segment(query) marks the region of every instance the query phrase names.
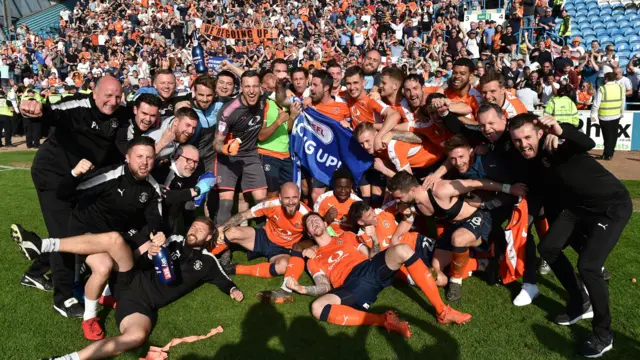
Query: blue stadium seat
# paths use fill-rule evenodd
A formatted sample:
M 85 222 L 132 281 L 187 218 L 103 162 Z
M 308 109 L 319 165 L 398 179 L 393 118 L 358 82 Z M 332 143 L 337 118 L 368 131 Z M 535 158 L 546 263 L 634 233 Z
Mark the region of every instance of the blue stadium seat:
M 583 39 L 583 40 L 585 44 L 589 44 L 594 40 L 596 40 L 596 38 L 595 36 L 590 34 L 591 35 L 585 35 Z
M 587 9 L 590 10 L 594 9 L 599 8 L 599 5 L 596 3 L 591 3 L 587 4 Z
M 631 28 L 632 26 L 632 25 L 629 21 L 625 20 L 623 20 L 619 22 L 619 28 L 622 29 Z
M 617 52 L 626 51 L 630 50 L 630 45 L 626 43 L 619 43 L 615 45 L 615 48 Z
M 607 29 L 596 29 L 596 36 L 599 38 L 601 38 L 608 35 L 609 33 Z
M 637 29 L 640 29 L 640 20 L 637 20 L 633 22 L 633 27 Z
M 624 11 L 619 9 L 615 9 L 613 10 L 611 15 L 615 17 L 618 16 L 624 16 Z
M 640 43 L 636 43 L 631 46 L 632 51 L 636 52 L 639 51 L 640 51 Z
M 583 36 L 595 36 L 595 32 L 591 29 L 586 29 L 588 30 L 583 30 L 582 33 Z
M 578 17 L 582 17 L 580 16 L 586 17 L 588 14 L 588 10 L 586 9 L 580 9 L 579 11 L 578 9 L 575 16 Z
M 599 16 L 611 15 L 612 11 L 610 8 L 601 8 L 599 14 L 601 15 Z
M 614 20 L 606 23 L 606 28 L 609 29 L 618 29 L 618 25 L 617 21 Z
M 614 14 L 614 19 L 616 23 L 619 23 L 626 20 L 626 18 L 624 14 L 620 15 L 615 16 Z
M 620 57 L 618 66 L 624 70 L 624 68 L 625 70 L 627 66 L 630 61 L 629 59 L 625 58 L 621 58 Z
M 608 45 L 613 45 L 613 39 L 612 41 L 609 37 L 609 40 L 603 41 L 599 41 L 601 47 L 606 47 Z
M 610 30 L 610 36 L 614 37 L 614 39 L 618 36 L 622 36 L 624 34 L 624 30 L 620 29 L 612 29 L 614 30 Z
M 567 3 L 565 6 L 565 11 L 566 9 L 569 13 L 570 10 L 574 10 L 575 8 L 574 4 L 570 3 Z
M 640 36 L 636 35 L 635 35 L 628 37 L 628 42 L 631 43 L 635 43 L 640 42 Z
M 577 9 L 575 10 L 587 9 L 587 8 L 586 4 L 582 3 L 578 3 L 580 4 L 576 4 L 575 8 Z
M 636 14 L 637 12 L 638 11 L 634 8 L 627 8 L 625 11 L 625 15 L 627 15 L 628 16 L 632 14 Z
M 606 29 L 607 26 L 605 24 L 601 23 L 596 23 L 596 24 L 591 26 L 591 29 L 595 31 L 602 29 Z
M 613 36 L 613 39 L 614 43 L 618 44 L 621 43 L 626 42 L 626 38 L 622 35 L 617 35 L 619 36 Z
M 616 53 L 616 55 L 620 58 L 630 58 L 631 54 L 631 52 L 626 50 Z
M 610 15 L 604 15 L 606 16 L 601 16 L 599 20 L 605 23 L 607 23 L 611 21 L 612 21 L 613 17 Z
M 631 22 L 640 21 L 640 15 L 634 15 L 630 16 L 628 20 Z
M 630 27 L 625 29 L 623 35 L 626 36 L 632 36 L 636 34 L 638 34 L 639 30 Z
M 608 42 L 613 43 L 613 39 L 609 36 L 602 36 L 598 38 L 598 39 L 601 44 L 601 45 L 605 43 L 603 42 Z

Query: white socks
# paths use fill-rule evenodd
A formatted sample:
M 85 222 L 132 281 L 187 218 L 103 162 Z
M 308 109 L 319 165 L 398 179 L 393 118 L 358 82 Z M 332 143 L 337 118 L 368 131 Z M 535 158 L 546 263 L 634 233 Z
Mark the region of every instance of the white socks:
M 45 239 L 42 239 L 42 241 L 41 252 L 46 253 L 56 252 L 59 250 L 60 244 L 60 239 L 56 238 L 49 238 Z
M 462 278 L 458 278 L 450 277 L 449 281 L 452 283 L 456 283 L 457 284 L 462 285 Z
M 80 360 L 79 354 L 76 352 L 74 352 L 74 353 L 55 358 L 54 360 Z
M 84 311 L 83 320 L 85 321 L 95 317 L 97 317 L 98 299 L 94 300 L 90 300 L 85 297 L 84 304 L 85 304 Z

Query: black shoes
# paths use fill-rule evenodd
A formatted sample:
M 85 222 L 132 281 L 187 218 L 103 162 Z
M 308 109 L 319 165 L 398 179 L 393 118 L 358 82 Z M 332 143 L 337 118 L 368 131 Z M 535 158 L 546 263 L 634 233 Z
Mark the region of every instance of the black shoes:
M 54 310 L 64 317 L 71 318 L 82 318 L 84 314 L 84 306 L 78 302 L 77 298 L 71 297 L 62 303 L 58 303 L 54 304 Z
M 590 358 L 597 358 L 602 356 L 606 352 L 613 348 L 613 339 L 611 335 L 605 338 L 601 337 L 594 333 L 590 333 L 585 340 L 581 346 L 579 351 L 581 355 Z
M 38 277 L 34 277 L 24 274 L 20 280 L 20 284 L 27 287 L 32 287 L 40 290 L 47 291 L 52 291 L 53 287 L 52 280 L 48 276 L 44 275 Z

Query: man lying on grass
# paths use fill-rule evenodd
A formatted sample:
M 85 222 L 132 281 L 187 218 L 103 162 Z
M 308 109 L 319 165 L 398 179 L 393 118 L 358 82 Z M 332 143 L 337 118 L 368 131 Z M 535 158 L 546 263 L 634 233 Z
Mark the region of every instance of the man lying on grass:
M 214 284 L 236 301 L 243 301 L 243 294 L 223 271 L 216 258 L 206 250 L 208 243 L 214 238 L 215 226 L 209 218 L 199 216 L 188 230 L 186 237 L 174 235 L 169 238 L 166 244 L 154 243 L 148 250 L 147 260 L 159 252 L 161 246 L 166 246 L 170 257 L 173 261 L 175 278 L 169 286 L 159 279 L 153 266 L 138 265 L 134 269 L 134 260 L 131 248 L 127 245 L 120 234 L 116 232 L 83 235 L 61 239 L 41 239 L 35 236 L 24 237 L 17 242 L 25 255 L 32 260 L 44 253 L 63 252 L 84 255 L 106 253 L 112 258 L 115 265 L 113 277 L 113 290 L 117 303 L 115 314 L 116 323 L 120 330 L 121 335 L 100 340 L 77 352 L 51 359 L 69 360 L 96 359 L 111 357 L 143 345 L 157 321 L 158 310 L 189 293 L 205 282 Z

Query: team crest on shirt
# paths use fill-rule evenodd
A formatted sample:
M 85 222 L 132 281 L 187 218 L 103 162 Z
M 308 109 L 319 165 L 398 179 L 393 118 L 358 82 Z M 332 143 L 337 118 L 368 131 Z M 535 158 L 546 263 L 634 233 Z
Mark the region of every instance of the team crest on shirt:
M 201 261 L 200 260 L 196 260 L 194 263 L 194 269 L 198 271 L 201 270 L 203 265 Z
M 544 156 L 541 160 L 543 166 L 547 168 L 551 167 L 550 166 L 550 163 L 548 159 L 545 157 Z
M 168 108 L 169 111 L 173 111 L 173 105 L 171 104 L 169 104 L 167 108 Z
M 148 200 L 149 196 L 146 192 L 142 192 L 139 197 L 139 201 L 142 203 L 146 203 Z
M 389 228 L 390 226 L 389 222 L 385 220 L 382 222 L 383 227 L 385 228 Z
M 113 128 L 117 128 L 118 126 L 118 122 L 117 118 L 114 118 L 110 119 L 110 126 Z
M 270 164 L 265 164 L 264 166 L 264 170 L 267 172 L 268 172 L 272 169 L 271 168 Z
M 338 114 L 339 112 L 339 110 L 336 106 L 334 109 L 333 107 L 333 112 L 334 114 Z
M 296 222 L 295 224 L 294 222 L 294 227 L 299 228 L 301 227 L 301 223 L 300 222 Z

